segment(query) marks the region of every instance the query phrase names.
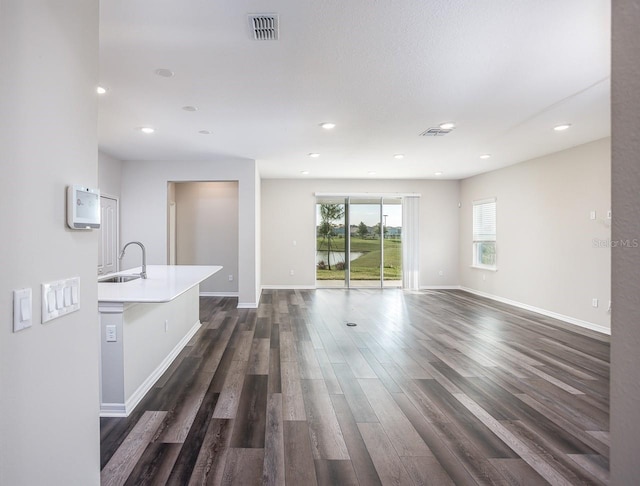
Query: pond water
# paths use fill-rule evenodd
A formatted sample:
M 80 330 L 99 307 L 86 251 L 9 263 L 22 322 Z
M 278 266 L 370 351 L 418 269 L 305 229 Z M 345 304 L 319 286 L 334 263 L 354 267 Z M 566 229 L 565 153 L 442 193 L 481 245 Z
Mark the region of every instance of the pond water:
M 334 265 L 339 262 L 345 262 L 345 251 L 335 251 L 331 250 L 331 259 L 330 264 Z M 316 264 L 323 260 L 326 264 L 328 261 L 328 251 L 316 251 Z M 350 252 L 350 261 L 353 261 L 360 257 L 364 252 Z

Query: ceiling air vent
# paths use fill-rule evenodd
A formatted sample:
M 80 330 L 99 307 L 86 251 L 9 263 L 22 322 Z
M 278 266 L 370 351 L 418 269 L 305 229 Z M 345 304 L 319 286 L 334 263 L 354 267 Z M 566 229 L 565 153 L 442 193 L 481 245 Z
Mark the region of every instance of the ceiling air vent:
M 443 136 L 451 132 L 454 129 L 444 129 L 437 127 L 433 127 L 435 128 L 430 128 L 419 134 L 421 136 Z
M 277 14 L 249 14 L 249 20 L 254 40 L 278 40 L 279 36 L 279 20 Z

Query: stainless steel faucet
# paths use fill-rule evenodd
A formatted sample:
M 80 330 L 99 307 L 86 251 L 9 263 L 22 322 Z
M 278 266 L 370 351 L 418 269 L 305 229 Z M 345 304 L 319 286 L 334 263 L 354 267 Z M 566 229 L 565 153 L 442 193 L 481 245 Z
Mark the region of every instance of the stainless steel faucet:
M 124 245 L 119 256 L 120 261 L 124 257 L 126 248 L 130 245 L 133 244 L 139 245 L 142 251 L 142 271 L 140 274 L 141 278 L 145 279 L 147 278 L 146 267 L 146 250 L 144 246 L 141 242 L 137 241 L 131 241 Z

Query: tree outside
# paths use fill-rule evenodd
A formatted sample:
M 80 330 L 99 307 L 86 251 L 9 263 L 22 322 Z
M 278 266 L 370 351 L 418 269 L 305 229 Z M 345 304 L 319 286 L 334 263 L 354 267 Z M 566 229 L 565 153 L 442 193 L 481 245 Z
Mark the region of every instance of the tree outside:
M 374 234 L 379 236 L 380 234 L 380 223 L 377 223 L 374 227 Z M 388 229 L 385 225 L 384 230 L 384 235 L 386 236 L 388 233 Z
M 344 216 L 345 206 L 342 204 L 320 203 L 320 216 L 321 220 L 318 229 L 318 236 L 322 238 L 321 243 L 326 245 L 327 251 L 327 267 L 330 272 L 331 269 L 331 260 L 332 244 L 333 240 L 336 236 L 335 230 L 337 221 L 341 220 Z
M 361 221 L 358 226 L 356 233 L 360 238 L 366 238 L 369 234 L 369 229 L 365 223 Z

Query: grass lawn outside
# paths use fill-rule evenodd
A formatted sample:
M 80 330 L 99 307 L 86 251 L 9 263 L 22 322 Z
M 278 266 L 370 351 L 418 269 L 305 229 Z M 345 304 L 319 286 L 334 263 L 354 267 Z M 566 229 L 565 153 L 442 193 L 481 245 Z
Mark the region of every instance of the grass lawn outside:
M 380 280 L 380 266 L 381 252 L 379 239 L 366 239 L 351 237 L 351 251 L 364 254 L 351 262 L 350 280 Z M 384 239 L 384 280 L 401 280 L 402 259 L 401 239 Z M 345 280 L 345 270 L 339 270 L 332 268 L 332 270 L 324 269 L 316 269 L 316 280 Z M 344 251 L 346 239 L 335 239 L 331 243 L 332 251 Z M 326 241 L 318 237 L 317 244 L 318 251 L 327 251 Z

